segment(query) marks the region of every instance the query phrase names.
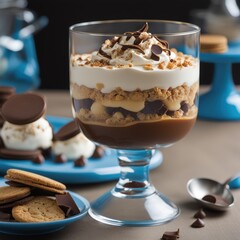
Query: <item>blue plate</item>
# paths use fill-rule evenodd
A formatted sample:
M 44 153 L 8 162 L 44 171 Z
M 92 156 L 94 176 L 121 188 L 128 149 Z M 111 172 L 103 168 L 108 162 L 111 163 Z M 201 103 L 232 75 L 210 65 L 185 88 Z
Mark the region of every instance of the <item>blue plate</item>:
M 71 217 L 62 220 L 50 222 L 36 223 L 32 223 L 10 222 L 4 222 L 0 221 L 0 233 L 19 235 L 34 235 L 45 234 L 57 231 L 62 229 L 71 223 L 79 220 L 84 217 L 87 213 L 90 206 L 89 202 L 86 199 L 79 195 L 73 192 L 69 191 L 68 192 L 70 193 L 80 210 L 80 213 Z M 4 180 L 5 179 L 0 179 L 0 186 L 1 186 L 5 185 Z
M 107 149 L 105 155 L 100 159 L 88 159 L 87 164 L 83 167 L 74 167 L 73 162 L 69 161 L 65 163 L 59 164 L 55 163 L 51 158 L 47 159 L 43 164 L 35 164 L 30 161 L 26 160 L 12 160 L 0 159 L 0 172 L 3 176 L 9 168 L 15 168 L 33 172 L 39 174 L 49 177 L 66 184 L 77 184 L 96 183 L 110 181 L 115 180 L 119 178 L 120 168 L 118 164 L 117 155 L 116 150 Z M 68 118 L 53 116 L 47 116 L 48 121 L 51 123 L 55 132 L 61 127 L 73 119 Z M 163 157 L 161 151 L 155 151 L 150 163 L 150 170 L 155 168 L 159 166 L 162 162 Z

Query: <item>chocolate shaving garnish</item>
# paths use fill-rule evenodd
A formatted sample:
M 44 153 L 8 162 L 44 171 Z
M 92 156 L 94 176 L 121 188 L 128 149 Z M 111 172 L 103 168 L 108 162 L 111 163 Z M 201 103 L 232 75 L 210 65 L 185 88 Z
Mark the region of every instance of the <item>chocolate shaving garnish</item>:
M 56 201 L 59 207 L 63 208 L 69 213 L 67 214 L 71 214 L 71 216 L 76 215 L 80 213 L 80 210 L 74 200 L 71 195 L 67 192 L 66 194 L 58 194 L 54 195 L 56 196 Z M 71 210 L 66 210 L 66 208 L 69 209 Z
M 140 46 L 136 45 L 121 44 L 122 48 L 123 51 L 127 50 L 129 48 L 130 49 L 134 49 L 139 50 L 142 54 L 146 53 L 144 51 Z
M 191 227 L 196 228 L 201 228 L 205 226 L 205 224 L 203 220 L 199 218 L 191 224 Z
M 144 39 L 142 39 L 138 37 L 137 37 L 134 42 L 134 45 L 139 45 L 142 41 Z
M 130 38 L 134 35 L 131 33 L 126 33 L 126 37 L 127 35 L 126 40 L 126 41 L 130 40 Z
M 0 221 L 8 221 L 6 222 L 10 221 L 11 217 L 11 214 L 7 213 L 0 212 Z
M 180 233 L 179 228 L 177 231 L 173 231 L 173 232 L 168 231 L 164 232 L 164 233 L 161 239 L 164 240 L 177 240 L 178 237 L 179 239 L 179 231 Z
M 141 32 L 139 33 L 143 32 L 147 32 L 149 27 L 148 28 L 148 23 L 146 22 L 142 28 L 137 31 L 137 32 Z
M 167 41 L 160 39 L 155 35 L 154 34 L 154 38 L 158 41 L 168 49 L 169 47 L 169 45 Z
M 195 213 L 193 217 L 196 218 L 202 219 L 206 218 L 206 213 L 202 210 L 204 209 L 201 209 Z
M 100 52 L 98 53 L 105 57 L 109 59 L 111 59 L 111 56 L 107 54 L 107 53 L 102 50 L 102 48 L 100 48 L 98 52 Z
M 111 46 L 109 47 L 114 47 L 114 46 L 118 41 L 119 43 L 120 37 L 115 37 L 117 38 L 113 38 L 111 41 Z

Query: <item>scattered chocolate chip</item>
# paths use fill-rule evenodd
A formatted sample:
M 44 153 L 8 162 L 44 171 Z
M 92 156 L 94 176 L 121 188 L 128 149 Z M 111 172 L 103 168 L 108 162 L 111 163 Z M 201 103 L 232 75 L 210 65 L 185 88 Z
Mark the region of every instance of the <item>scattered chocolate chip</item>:
M 102 50 L 102 48 L 100 48 L 98 52 L 100 54 L 105 57 L 109 59 L 111 59 L 111 56 L 107 54 L 107 53 Z
M 67 159 L 65 155 L 61 154 L 60 154 L 56 156 L 55 159 L 55 163 L 63 163 L 67 162 Z
M 212 195 L 208 194 L 209 195 L 205 195 L 202 199 L 202 200 L 212 203 L 216 203 L 216 197 Z
M 199 218 L 195 220 L 191 225 L 191 227 L 196 228 L 201 228 L 205 226 L 205 224 L 203 220 Z
M 151 48 L 152 53 L 156 54 L 157 55 L 161 54 L 162 53 L 162 49 L 159 45 L 155 44 L 153 44 Z
M 167 231 L 163 233 L 161 240 L 176 240 L 178 239 L 180 235 L 179 236 L 180 231 L 179 229 L 176 231 L 172 231 L 174 232 Z
M 202 210 L 204 209 L 199 209 L 194 215 L 193 217 L 196 218 L 202 219 L 206 218 L 206 213 Z
M 11 214 L 2 212 L 0 212 L 0 221 L 8 221 L 6 222 L 10 221 L 11 217 Z
M 141 112 L 145 114 L 160 114 L 161 110 L 163 106 L 163 102 L 160 100 L 156 100 L 151 102 L 150 101 L 146 101 L 145 103 L 145 107 L 144 108 Z M 165 111 L 164 112 L 165 114 Z
M 74 161 L 74 166 L 77 167 L 82 167 L 86 165 L 86 159 L 82 156 L 80 157 Z
M 67 140 L 75 136 L 81 132 L 80 128 L 79 128 L 78 124 L 75 119 L 70 122 L 66 124 L 57 131 L 54 135 L 54 140 L 62 141 Z
M 56 194 L 56 201 L 59 207 L 61 207 L 66 214 L 68 214 L 68 216 L 72 216 L 80 213 L 80 209 L 79 209 L 71 195 L 67 192 L 64 194 Z
M 44 97 L 35 93 L 24 93 L 20 94 L 15 94 L 10 97 L 2 106 L 1 112 L 5 120 L 13 124 L 20 125 L 28 124 L 33 122 L 37 120 L 43 116 L 46 110 L 46 102 Z
M 138 50 L 143 54 L 145 54 L 144 50 L 138 45 L 125 44 L 121 44 L 123 52 L 124 51 L 128 49 L 134 49 Z
M 104 148 L 100 146 L 96 146 L 94 151 L 91 157 L 91 158 L 98 159 L 103 157 L 105 153 L 105 149 Z
M 39 155 L 34 158 L 33 158 L 32 162 L 36 164 L 41 164 L 45 162 L 45 159 L 43 155 L 41 154 L 39 154 Z
M 142 188 L 146 186 L 145 183 L 141 182 L 133 181 L 131 181 L 126 183 L 122 186 L 124 187 L 129 188 Z
M 166 115 L 171 116 L 171 117 L 174 116 L 175 111 L 169 110 L 166 112 Z

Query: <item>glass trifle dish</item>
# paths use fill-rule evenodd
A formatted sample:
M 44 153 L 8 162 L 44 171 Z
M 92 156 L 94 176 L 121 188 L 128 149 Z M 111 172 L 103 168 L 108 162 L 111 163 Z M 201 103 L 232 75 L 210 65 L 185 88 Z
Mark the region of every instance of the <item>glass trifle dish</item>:
M 149 165 L 153 152 L 159 148 L 169 146 L 183 138 L 191 129 L 194 125 L 197 117 L 198 109 L 199 71 L 199 39 L 200 29 L 193 24 L 180 22 L 155 20 L 108 20 L 110 21 L 87 22 L 74 25 L 70 27 L 70 92 L 72 99 L 72 110 L 80 128 L 86 137 L 97 144 L 116 149 L 121 170 L 119 180 L 113 188 L 91 203 L 89 213 L 94 219 L 107 224 L 122 226 L 150 226 L 162 224 L 172 220 L 178 216 L 180 212 L 179 208 L 163 194 L 155 189 L 149 178 Z

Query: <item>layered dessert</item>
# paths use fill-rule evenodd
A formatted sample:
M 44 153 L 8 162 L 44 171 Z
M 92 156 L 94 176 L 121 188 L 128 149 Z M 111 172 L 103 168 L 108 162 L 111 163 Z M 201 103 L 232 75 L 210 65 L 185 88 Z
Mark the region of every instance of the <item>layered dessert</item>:
M 74 112 L 84 134 L 89 139 L 95 142 L 115 148 L 133 149 L 140 148 L 151 148 L 171 144 L 181 139 L 194 125 L 197 115 L 197 97 L 199 85 L 199 60 L 190 55 L 186 55 L 170 47 L 167 41 L 163 40 L 148 32 L 147 22 L 141 29 L 135 32 L 127 32 L 120 36 L 105 40 L 98 50 L 88 53 L 72 53 L 70 60 L 70 87 Z

